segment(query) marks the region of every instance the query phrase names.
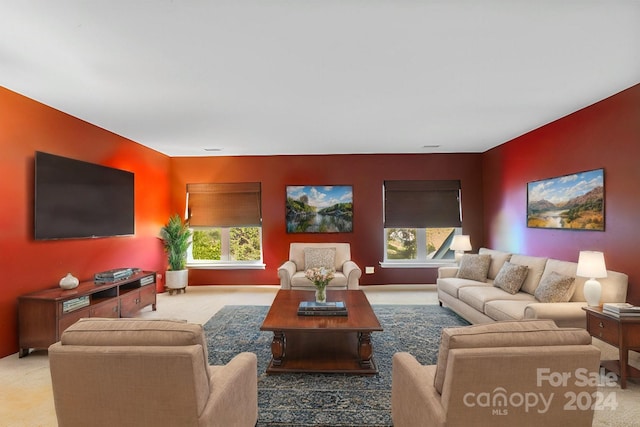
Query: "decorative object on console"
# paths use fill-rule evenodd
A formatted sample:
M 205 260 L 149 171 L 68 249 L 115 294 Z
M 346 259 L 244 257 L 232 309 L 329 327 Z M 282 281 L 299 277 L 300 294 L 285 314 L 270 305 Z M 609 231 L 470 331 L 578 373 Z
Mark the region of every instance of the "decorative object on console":
M 326 302 L 326 288 L 328 284 L 334 277 L 334 270 L 323 267 L 317 267 L 305 270 L 305 277 L 311 281 L 314 285 L 316 289 L 315 294 L 316 302 L 321 303 Z
M 602 293 L 601 284 L 595 279 L 608 277 L 603 253 L 596 251 L 580 251 L 579 255 L 578 264 L 576 275 L 582 277 L 586 277 L 590 279 L 585 282 L 583 290 L 585 298 L 589 306 L 599 306 L 601 294 Z
M 450 247 L 451 250 L 455 251 L 455 261 L 459 264 L 462 257 L 465 251 L 469 251 L 473 249 L 472 248 L 469 235 L 454 235 Z
M 79 280 L 70 273 L 68 273 L 60 280 L 59 285 L 61 288 L 67 290 L 76 288 L 79 284 Z
M 161 237 L 164 243 L 164 248 L 168 258 L 169 270 L 166 271 L 166 286 L 170 293 L 183 291 L 184 292 L 188 284 L 188 271 L 186 268 L 187 252 L 190 242 L 191 232 L 186 222 L 184 222 L 178 214 L 174 214 L 170 218 L 168 222 L 161 230 Z

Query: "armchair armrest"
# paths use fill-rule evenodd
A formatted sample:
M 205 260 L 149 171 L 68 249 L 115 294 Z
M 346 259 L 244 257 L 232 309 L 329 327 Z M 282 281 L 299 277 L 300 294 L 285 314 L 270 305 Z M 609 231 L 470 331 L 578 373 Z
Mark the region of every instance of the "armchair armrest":
M 280 283 L 281 289 L 291 289 L 291 277 L 295 274 L 296 270 L 296 264 L 292 261 L 288 260 L 283 263 L 278 269 L 278 276 L 280 279 Z
M 447 266 L 443 267 L 439 267 L 438 270 L 438 278 L 449 278 L 456 277 L 459 267 L 457 266 Z
M 441 398 L 433 385 L 436 366 L 423 366 L 411 354 L 404 352 L 395 353 L 392 360 L 392 392 L 391 401 L 393 426 L 398 427 L 410 427 L 418 425 L 437 426 L 444 426 L 446 418 L 444 409 L 441 405 Z
M 342 270 L 343 274 L 347 277 L 347 289 L 351 290 L 359 288 L 359 279 L 362 275 L 362 271 L 354 261 L 349 260 L 344 262 L 342 266 Z
M 258 417 L 257 386 L 257 357 L 254 353 L 245 352 L 237 355 L 224 366 L 210 366 L 211 376 L 210 384 L 211 394 L 201 417 L 205 421 L 204 425 L 213 427 L 238 426 L 250 427 L 256 424 Z

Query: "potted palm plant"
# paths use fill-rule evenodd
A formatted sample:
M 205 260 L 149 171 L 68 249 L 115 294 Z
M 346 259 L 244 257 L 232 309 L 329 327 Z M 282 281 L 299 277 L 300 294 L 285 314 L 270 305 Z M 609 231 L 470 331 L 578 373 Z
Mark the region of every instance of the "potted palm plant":
M 171 294 L 175 290 L 185 290 L 188 284 L 188 271 L 186 268 L 187 254 L 187 250 L 190 244 L 191 233 L 187 223 L 183 222 L 178 214 L 175 214 L 170 217 L 168 222 L 161 228 L 161 237 L 164 243 L 164 248 L 168 258 L 168 265 L 169 269 L 166 272 L 166 286 Z

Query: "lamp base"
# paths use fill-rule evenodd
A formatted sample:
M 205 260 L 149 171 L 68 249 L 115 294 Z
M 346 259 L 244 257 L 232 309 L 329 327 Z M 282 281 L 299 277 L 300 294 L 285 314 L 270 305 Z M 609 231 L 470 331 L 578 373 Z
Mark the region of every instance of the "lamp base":
M 595 279 L 591 278 L 585 282 L 583 290 L 584 296 L 589 306 L 596 307 L 600 306 L 601 290 L 601 284 Z

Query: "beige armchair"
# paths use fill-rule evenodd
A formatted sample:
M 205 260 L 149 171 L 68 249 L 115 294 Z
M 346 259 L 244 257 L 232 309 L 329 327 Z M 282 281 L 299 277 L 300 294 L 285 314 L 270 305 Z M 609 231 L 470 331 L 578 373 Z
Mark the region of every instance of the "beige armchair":
M 559 328 L 550 320 L 527 321 L 509 321 L 443 330 L 437 365 L 424 366 L 408 353 L 396 353 L 393 358 L 392 377 L 392 415 L 394 427 L 435 426 L 532 426 L 551 425 L 591 426 L 597 387 L 600 352 L 591 342 L 591 336 L 582 328 Z
M 225 366 L 208 366 L 207 347 L 202 326 L 179 321 L 132 319 L 107 319 L 91 318 L 78 321 L 63 333 L 60 341 L 49 348 L 49 358 L 56 415 L 60 427 L 79 426 L 182 426 L 254 426 L 257 421 L 257 359 L 253 353 L 240 353 Z
M 328 289 L 358 289 L 362 272 L 356 263 L 351 260 L 350 243 L 290 243 L 289 260 L 284 262 L 278 269 L 278 274 L 282 289 L 292 289 L 311 290 L 315 287 L 305 276 L 305 271 L 309 268 L 322 266 L 335 269 L 335 276 L 328 285 Z

